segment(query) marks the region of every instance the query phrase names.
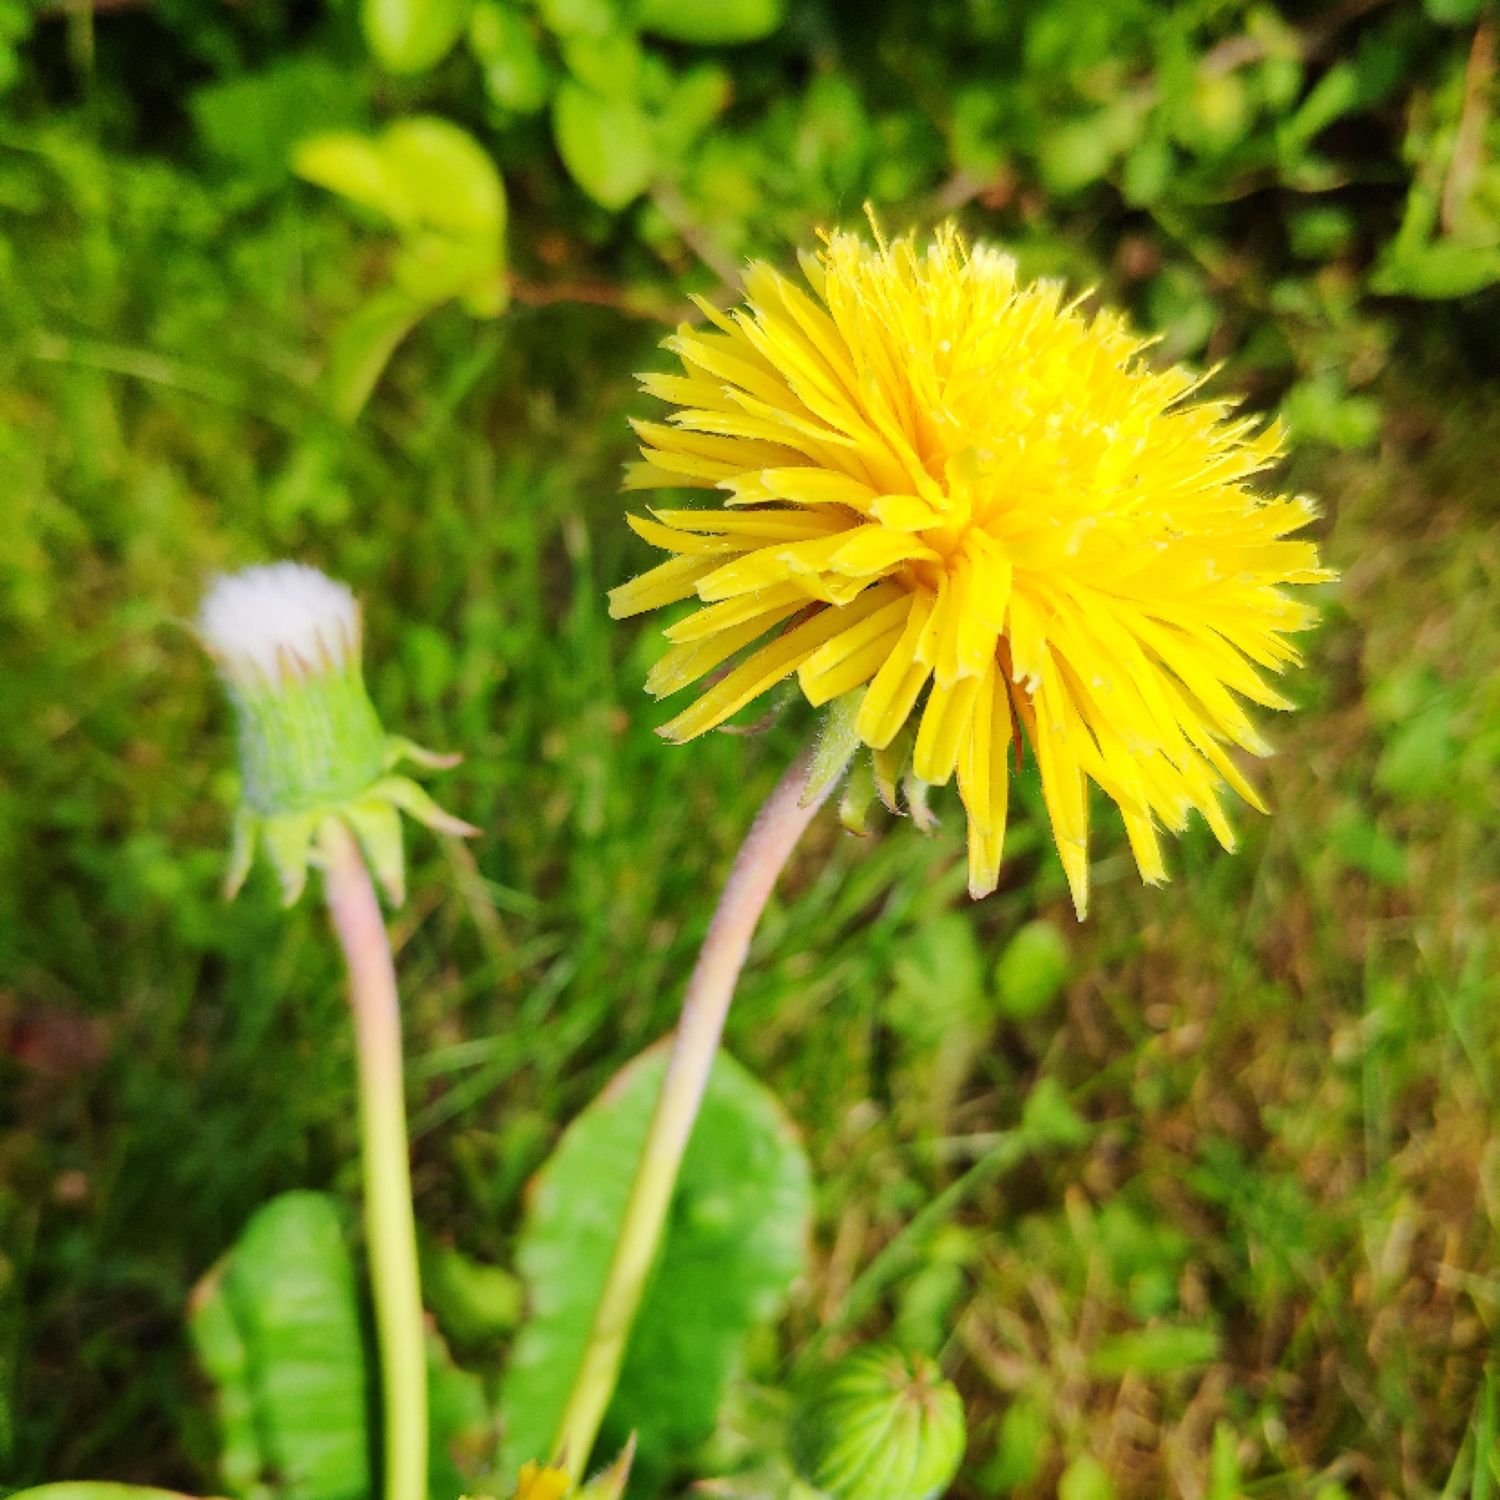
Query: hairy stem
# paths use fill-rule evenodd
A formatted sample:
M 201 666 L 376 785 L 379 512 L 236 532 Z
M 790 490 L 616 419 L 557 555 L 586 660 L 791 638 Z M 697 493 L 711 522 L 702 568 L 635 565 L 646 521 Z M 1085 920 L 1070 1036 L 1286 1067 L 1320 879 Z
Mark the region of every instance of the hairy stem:
M 389 940 L 370 875 L 353 835 L 339 819 L 328 819 L 319 834 L 325 861 L 325 893 L 332 921 L 349 967 L 351 1004 L 357 1044 L 366 1236 L 379 1349 L 384 1427 L 384 1500 L 426 1500 L 428 1419 L 425 1340 L 408 1154 L 400 1018 L 395 973 Z
M 572 1475 L 582 1474 L 616 1384 L 630 1333 L 658 1249 L 680 1166 L 704 1093 L 732 997 L 756 927 L 783 867 L 826 794 L 827 787 L 806 801 L 811 753 L 805 751 L 792 765 L 761 808 L 734 862 L 689 982 L 659 1096 L 587 1342 L 553 1446 L 553 1455 Z

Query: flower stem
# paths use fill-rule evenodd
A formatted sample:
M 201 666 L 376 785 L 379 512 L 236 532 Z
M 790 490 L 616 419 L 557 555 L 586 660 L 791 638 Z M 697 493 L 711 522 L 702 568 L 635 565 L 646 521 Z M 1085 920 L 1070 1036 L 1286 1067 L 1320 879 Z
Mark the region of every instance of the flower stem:
M 391 947 L 370 875 L 355 839 L 341 820 L 328 818 L 319 833 L 325 864 L 325 894 L 332 922 L 347 961 L 357 1049 L 366 1235 L 379 1350 L 384 1421 L 384 1500 L 426 1500 L 428 1420 L 425 1341 L 406 1129 L 400 1016 Z
M 756 927 L 784 865 L 826 795 L 827 786 L 807 797 L 810 749 L 798 757 L 761 808 L 735 860 L 690 978 L 657 1103 L 635 1176 L 611 1262 L 552 1450 L 558 1462 L 575 1477 L 583 1473 L 617 1380 L 631 1330 L 659 1246 L 678 1172 L 705 1090 L 734 990 Z

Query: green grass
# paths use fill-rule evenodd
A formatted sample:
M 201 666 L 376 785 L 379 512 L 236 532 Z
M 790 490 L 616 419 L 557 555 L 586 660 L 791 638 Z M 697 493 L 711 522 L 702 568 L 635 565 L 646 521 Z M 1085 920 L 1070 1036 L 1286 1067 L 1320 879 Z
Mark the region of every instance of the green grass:
M 331 326 L 379 273 L 368 244 L 331 208 L 293 190 L 238 202 L 188 171 L 98 153 L 54 131 L 7 158 L 7 200 L 32 204 L 8 242 L 0 337 L 0 1290 L 0 1481 L 93 1475 L 211 1489 L 212 1438 L 181 1326 L 187 1291 L 267 1195 L 297 1185 L 356 1191 L 351 1057 L 338 972 L 314 902 L 284 917 L 263 870 L 232 908 L 217 897 L 233 794 L 226 715 L 186 623 L 210 569 L 292 554 L 346 578 L 366 601 L 371 689 L 386 723 L 468 759 L 440 783 L 443 803 L 485 830 L 462 850 L 413 833 L 412 897 L 394 922 L 406 999 L 419 1218 L 436 1237 L 507 1265 L 525 1180 L 615 1068 L 667 1028 L 718 882 L 757 805 L 809 726 L 794 710 L 767 735 L 665 746 L 640 685 L 658 644 L 655 625 L 608 621 L 603 592 L 647 561 L 619 517 L 631 383 L 662 329 L 609 307 L 520 306 L 493 327 L 448 311 L 423 326 L 356 429 L 325 415 L 318 368 Z M 1076 927 L 1031 784 L 1024 784 L 1002 892 L 968 905 L 955 807 L 931 840 L 900 824 L 856 841 L 821 821 L 769 914 L 728 1030 L 731 1050 L 780 1092 L 805 1131 L 820 1193 L 814 1262 L 783 1336 L 757 1349 L 752 1374 L 774 1377 L 788 1348 L 890 1329 L 941 1354 L 971 1403 L 964 1496 L 1103 1493 L 1318 1496 L 1480 1495 L 1500 1276 L 1494 1224 L 1500 895 L 1500 524 L 1494 387 L 1410 319 L 1375 393 L 1380 437 L 1356 451 L 1298 450 L 1290 481 L 1324 498 L 1329 558 L 1345 573 L 1291 689 L 1304 711 L 1268 726 L 1280 753 L 1257 774 L 1274 816 L 1243 815 L 1244 848 L 1231 859 L 1198 827 L 1174 850 L 1174 884 L 1142 890 L 1112 817 L 1098 818 L 1095 915 Z M 993 975 L 1010 933 L 1041 916 L 1064 934 L 1070 974 L 1039 1014 L 1004 1014 Z

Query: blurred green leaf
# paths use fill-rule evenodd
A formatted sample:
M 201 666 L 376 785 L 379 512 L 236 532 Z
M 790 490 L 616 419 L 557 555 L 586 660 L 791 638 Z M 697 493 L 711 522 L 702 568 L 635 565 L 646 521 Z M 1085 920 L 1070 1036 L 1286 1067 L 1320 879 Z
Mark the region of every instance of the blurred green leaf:
M 261 72 L 234 77 L 194 90 L 189 105 L 198 133 L 208 148 L 258 181 L 273 182 L 285 177 L 296 143 L 318 132 L 331 132 L 357 124 L 365 111 L 366 90 L 361 78 L 324 57 L 312 53 L 285 57 Z
M 345 421 L 352 421 L 359 415 L 395 350 L 416 323 L 446 297 L 424 298 L 396 289 L 373 295 L 336 331 L 330 348 L 328 378 L 331 403 L 335 412 Z
M 416 207 L 410 200 L 404 183 L 393 173 L 378 142 L 351 131 L 327 132 L 299 142 L 292 155 L 293 170 L 301 177 L 374 212 L 401 228 L 413 225 L 417 219 Z
M 784 17 L 785 0 L 636 0 L 635 17 L 640 28 L 669 40 L 707 46 L 736 44 L 758 40 L 770 35 L 779 27 Z
M 484 1264 L 449 1246 L 429 1246 L 422 1257 L 422 1282 L 425 1298 L 447 1335 L 461 1344 L 479 1343 L 509 1332 L 520 1322 L 525 1295 L 519 1278 L 501 1267 Z
M 429 1500 L 456 1500 L 482 1491 L 493 1471 L 498 1423 L 487 1398 L 484 1381 L 476 1374 L 459 1368 L 453 1361 L 441 1337 L 428 1334 L 428 1394 L 430 1442 L 428 1460 Z
M 1341 371 L 1330 370 L 1298 381 L 1282 400 L 1281 415 L 1299 441 L 1320 441 L 1342 450 L 1357 450 L 1371 445 L 1380 437 L 1381 407 L 1373 396 L 1348 392 Z
M 603 37 L 616 30 L 621 20 L 620 9 L 614 0 L 540 0 L 540 10 L 545 26 L 560 38 Z
M 1037 1081 L 1023 1104 L 1020 1133 L 1029 1149 L 1054 1146 L 1067 1148 L 1084 1144 L 1090 1133 L 1088 1124 L 1076 1111 L 1056 1079 L 1048 1074 Z
M 52 1483 L 12 1492 L 8 1500 L 197 1500 L 181 1492 L 152 1487 L 105 1481 L 65 1481 Z
M 423 223 L 459 237 L 489 237 L 503 234 L 506 215 L 504 187 L 491 158 L 469 133 L 448 121 L 432 116 L 413 116 L 394 122 L 381 137 L 380 150 L 387 169 L 415 216 Z
M 1215 1424 L 1210 1460 L 1210 1478 L 1207 1500 L 1244 1500 L 1242 1487 L 1243 1481 L 1237 1455 L 1238 1441 L 1233 1429 L 1227 1422 L 1221 1420 Z
M 634 1331 L 600 1444 L 606 1452 L 632 1430 L 639 1436 L 638 1464 L 650 1471 L 671 1463 L 711 1434 L 723 1391 L 749 1328 L 775 1315 L 804 1261 L 811 1203 L 807 1163 L 794 1131 L 773 1095 L 722 1052 L 715 1066 L 674 1195 L 666 1241 Z M 580 1356 L 663 1074 L 666 1048 L 658 1046 L 626 1066 L 566 1132 L 532 1186 L 517 1258 L 530 1297 L 530 1315 L 515 1345 L 502 1384 L 507 1470 L 546 1451 Z
M 436 116 L 412 116 L 398 120 L 374 141 L 348 132 L 329 133 L 300 143 L 293 160 L 299 175 L 379 213 L 395 224 L 402 236 L 402 249 L 393 266 L 393 286 L 370 297 L 336 332 L 329 360 L 332 408 L 348 422 L 359 414 L 397 345 L 423 316 L 454 296 L 475 316 L 492 317 L 504 310 L 508 300 L 505 237 L 507 209 L 503 183 L 490 157 L 466 131 Z
M 419 73 L 432 68 L 449 52 L 462 33 L 468 18 L 469 0 L 361 0 L 360 18 L 366 40 L 373 54 L 388 71 L 400 74 Z
M 953 1027 L 982 1015 L 983 967 L 972 923 L 964 913 L 946 912 L 914 929 L 893 968 L 895 983 L 887 1011 L 888 1021 L 906 1041 L 919 1045 L 941 1040 Z
M 1220 1339 L 1214 1330 L 1201 1327 L 1161 1324 L 1120 1334 L 1101 1342 L 1090 1356 L 1089 1369 L 1095 1375 L 1104 1378 L 1120 1378 L 1129 1374 L 1152 1376 L 1166 1375 L 1212 1363 L 1219 1357 Z
M 1058 1500 L 1114 1500 L 1115 1491 L 1103 1464 L 1091 1454 L 1085 1453 L 1075 1458 L 1068 1466 L 1058 1481 L 1057 1492 Z
M 1381 884 L 1396 887 L 1405 885 L 1407 877 L 1406 855 L 1403 846 L 1381 829 L 1370 815 L 1355 807 L 1346 807 L 1331 823 L 1328 830 L 1329 845 L 1336 856 L 1348 867 L 1360 871 Z
M 234 1247 L 194 1290 L 189 1326 L 195 1350 L 216 1389 L 223 1441 L 220 1467 L 231 1494 L 253 1496 L 269 1486 L 288 1500 L 365 1500 L 370 1484 L 365 1358 L 352 1268 L 334 1201 L 319 1193 L 292 1191 L 258 1209 Z
M 958 1308 L 967 1284 L 968 1270 L 978 1255 L 978 1242 L 972 1230 L 951 1222 L 940 1227 L 923 1246 L 923 1263 L 903 1282 L 899 1290 L 890 1339 L 903 1349 L 937 1356 L 951 1335 Z
M 1436 242 L 1408 248 L 1393 246 L 1371 273 L 1370 290 L 1387 295 L 1401 295 L 1437 300 L 1466 296 L 1500 282 L 1500 246 Z
M 1414 804 L 1442 799 L 1455 789 L 1461 747 L 1453 726 L 1454 704 L 1445 693 L 1424 705 L 1391 729 L 1375 771 L 1375 784 L 1381 789 Z
M 487 245 L 501 240 L 507 215 L 503 184 L 490 157 L 466 131 L 436 116 L 412 116 L 396 121 L 374 140 L 349 132 L 332 132 L 303 141 L 295 150 L 292 163 L 299 176 L 379 213 L 405 231 L 423 224 L 459 238 L 471 238 Z
M 658 127 L 659 145 L 664 153 L 675 156 L 685 154 L 698 138 L 722 113 L 728 104 L 732 93 L 731 81 L 726 70 L 716 64 L 702 63 L 692 68 L 675 80 L 661 106 Z
M 1067 944 L 1056 924 L 1037 919 L 1020 928 L 1008 943 L 996 967 L 996 985 L 1000 1008 L 1005 1014 L 1021 1019 L 1032 1017 L 1046 1008 L 1059 993 L 1068 975 L 1070 964 Z
M 655 164 L 649 125 L 638 107 L 626 100 L 606 98 L 574 81 L 563 82 L 552 105 L 554 132 L 560 156 L 575 181 L 602 207 L 620 209 L 644 191 L 651 179 Z
M 1432 20 L 1442 25 L 1458 27 L 1471 25 L 1479 18 L 1485 7 L 1485 0 L 1423 0 L 1423 9 Z
M 1042 1470 L 1052 1446 L 1048 1403 L 1042 1396 L 1023 1394 L 1010 1403 L 1000 1420 L 993 1456 L 982 1472 L 982 1481 L 989 1494 L 1006 1495 L 1031 1483 Z
M 614 32 L 602 37 L 583 36 L 566 40 L 563 47 L 564 60 L 570 72 L 577 81 L 596 93 L 610 99 L 630 100 L 636 98 L 643 62 L 641 50 L 634 36 L 627 32 Z
M 523 114 L 536 112 L 546 103 L 550 90 L 550 74 L 529 22 L 512 7 L 497 0 L 477 0 L 470 17 L 468 38 L 471 51 L 482 67 L 485 88 L 492 101 L 503 108 Z

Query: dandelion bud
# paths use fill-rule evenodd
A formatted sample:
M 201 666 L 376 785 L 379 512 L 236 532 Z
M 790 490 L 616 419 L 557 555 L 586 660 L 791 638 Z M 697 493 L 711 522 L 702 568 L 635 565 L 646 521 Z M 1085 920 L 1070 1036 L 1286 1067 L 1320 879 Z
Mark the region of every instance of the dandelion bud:
M 427 767 L 451 766 L 458 758 L 435 755 L 384 732 L 366 691 L 360 665 L 361 625 L 359 605 L 349 589 L 308 566 L 282 562 L 215 578 L 204 597 L 197 620 L 200 637 L 219 670 L 235 711 L 242 789 L 226 892 L 237 892 L 261 843 L 280 877 L 285 904 L 294 904 L 304 887 L 313 840 L 326 818 L 347 822 L 394 905 L 404 898 L 404 879 L 400 811 L 437 830 L 465 835 L 476 831 L 441 810 L 412 779 L 390 773 L 405 758 Z
M 963 1406 L 957 1390 L 925 1356 L 905 1354 L 889 1345 L 872 1345 L 856 1351 L 829 1369 L 801 1399 L 793 1417 L 790 1436 L 793 1460 L 802 1479 L 832 1500 L 931 1500 L 945 1492 L 962 1459 L 966 1440 Z

